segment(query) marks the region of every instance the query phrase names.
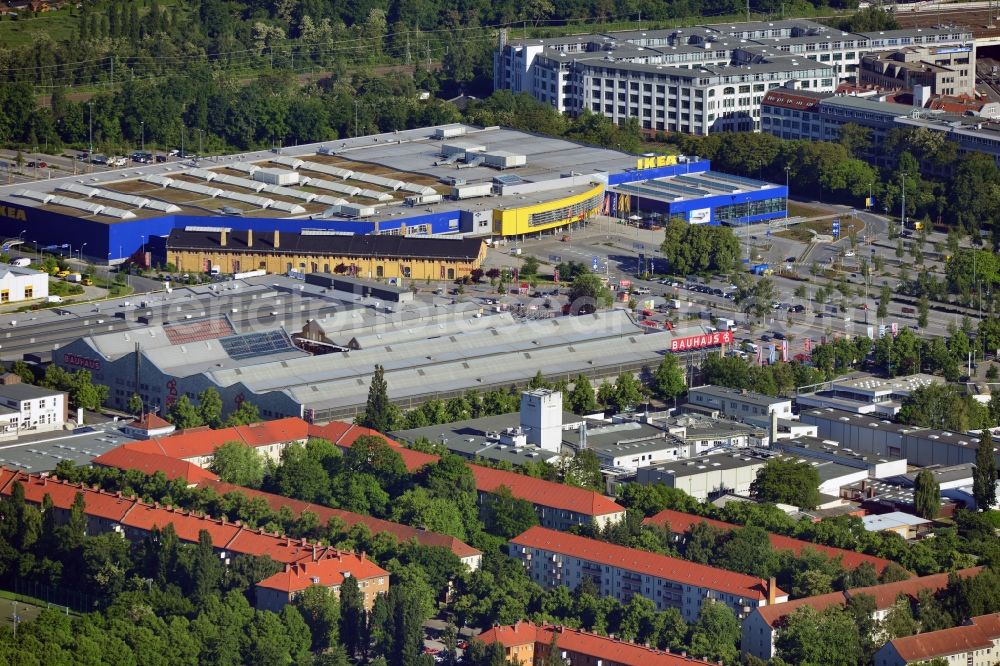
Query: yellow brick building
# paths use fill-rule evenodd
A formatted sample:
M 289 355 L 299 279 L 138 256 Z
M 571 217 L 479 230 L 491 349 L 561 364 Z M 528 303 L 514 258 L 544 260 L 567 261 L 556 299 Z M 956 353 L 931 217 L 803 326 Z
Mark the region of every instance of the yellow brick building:
M 390 235 L 347 235 L 312 232 L 270 232 L 236 231 L 224 228 L 190 227 L 183 229 L 173 229 L 167 241 L 167 260 L 183 272 L 201 272 L 238 273 L 263 269 L 271 273 L 284 273 L 295 270 L 303 273 L 324 272 L 340 273 L 373 279 L 392 278 L 451 280 L 462 278 L 481 266 L 486 254 L 486 244 L 480 239 L 462 239 L 413 237 Z

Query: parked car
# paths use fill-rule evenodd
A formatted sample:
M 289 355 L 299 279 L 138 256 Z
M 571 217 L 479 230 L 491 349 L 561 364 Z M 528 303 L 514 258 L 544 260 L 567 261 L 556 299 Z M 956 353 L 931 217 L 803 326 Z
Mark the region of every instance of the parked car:
M 158 163 L 162 163 L 167 161 L 167 155 L 157 154 L 154 160 Z
M 45 168 L 48 166 L 46 162 L 42 161 L 30 161 L 26 164 L 28 168 Z

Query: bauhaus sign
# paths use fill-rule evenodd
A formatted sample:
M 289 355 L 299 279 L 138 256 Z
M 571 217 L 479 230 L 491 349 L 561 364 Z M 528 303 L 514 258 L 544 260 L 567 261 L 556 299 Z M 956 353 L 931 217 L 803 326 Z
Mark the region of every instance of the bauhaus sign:
M 733 342 L 734 338 L 732 331 L 719 331 L 714 333 L 673 339 L 671 342 L 671 351 L 684 351 L 697 349 L 707 347 L 717 346 Z
M 676 165 L 678 160 L 676 155 L 658 155 L 654 156 L 637 158 L 636 165 L 636 169 L 641 170 Z

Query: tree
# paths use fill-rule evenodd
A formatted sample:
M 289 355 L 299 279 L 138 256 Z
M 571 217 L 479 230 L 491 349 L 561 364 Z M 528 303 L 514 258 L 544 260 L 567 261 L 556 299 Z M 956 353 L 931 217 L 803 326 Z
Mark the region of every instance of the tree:
M 347 577 L 341 585 L 340 596 L 339 634 L 349 657 L 353 658 L 368 649 L 368 645 L 363 645 L 361 641 L 367 630 L 367 618 L 362 594 L 354 577 Z
M 215 449 L 209 469 L 219 475 L 223 481 L 237 485 L 258 489 L 263 481 L 264 469 L 262 458 L 253 447 L 237 441 L 229 441 Z
M 483 521 L 487 530 L 491 533 L 509 540 L 538 523 L 538 518 L 533 505 L 527 501 L 513 496 L 509 488 L 501 485 L 483 504 Z
M 640 404 L 644 397 L 644 388 L 632 372 L 622 372 L 617 378 L 615 384 L 615 406 L 620 410 L 626 410 Z
M 296 597 L 294 603 L 312 634 L 311 649 L 315 651 L 323 651 L 338 644 L 338 627 L 340 619 L 340 609 L 337 599 L 328 587 L 313 584 L 309 586 Z M 348 576 L 345 580 L 350 579 L 354 577 Z
M 567 398 L 567 403 L 571 410 L 576 414 L 584 414 L 592 412 L 597 409 L 597 403 L 595 394 L 592 386 L 588 378 L 584 375 L 580 373 L 574 381 L 574 385 Z
M 817 470 L 810 464 L 782 458 L 772 458 L 758 471 L 756 479 L 751 483 L 750 491 L 752 496 L 760 502 L 784 503 L 807 509 L 815 507 L 819 501 L 819 475 Z
M 393 410 L 387 394 L 387 384 L 384 377 L 384 368 L 380 365 L 376 365 L 369 389 L 366 407 L 360 422 L 363 426 L 368 427 L 379 432 L 384 433 L 391 431 L 393 426 Z
M 170 405 L 168 412 L 168 417 L 172 424 L 179 429 L 184 429 L 196 427 L 203 425 L 203 423 L 198 412 L 186 395 L 182 395 Z
M 925 293 L 920 296 L 918 303 L 918 326 L 921 328 L 926 328 L 928 323 L 929 305 L 929 299 L 926 293 Z
M 230 427 L 242 425 L 247 425 L 260 422 L 261 420 L 257 406 L 248 400 L 243 400 L 239 405 L 237 409 L 231 413 L 225 422 L 226 427 Z
M 889 284 L 883 281 L 880 291 L 880 295 L 876 314 L 879 319 L 885 319 L 888 315 L 888 306 L 891 299 L 891 290 Z
M 980 403 L 955 385 L 945 384 L 932 384 L 915 389 L 903 402 L 897 419 L 902 423 L 931 428 L 938 428 L 958 432 L 982 428 L 989 425 L 989 412 L 988 407 Z
M 832 666 L 856 666 L 860 656 L 860 642 L 857 627 L 851 617 L 845 609 L 838 607 L 829 608 L 821 612 L 806 605 L 798 609 L 788 617 L 785 628 L 779 632 L 776 641 L 777 653 L 786 663 Z
M 587 272 L 579 274 L 573 281 L 569 291 L 569 301 L 572 312 L 579 314 L 586 314 L 594 312 L 597 308 L 610 306 L 612 302 L 612 296 L 599 277 L 592 273 Z
M 914 499 L 914 507 L 917 515 L 923 518 L 930 519 L 936 518 L 940 507 L 940 486 L 931 470 L 924 469 L 919 472 L 915 480 Z
M 973 473 L 973 494 L 978 511 L 989 511 L 996 503 L 996 485 L 998 474 L 990 429 L 982 429 L 976 455 Z
M 577 451 L 569 461 L 566 467 L 565 481 L 570 484 L 601 492 L 604 488 L 604 484 L 600 461 L 596 454 L 590 448 Z
M 127 408 L 130 413 L 138 417 L 141 416 L 144 410 L 144 404 L 141 397 L 138 394 L 134 393 L 130 396 L 128 403 Z
M 393 488 L 408 476 L 406 466 L 397 450 L 381 437 L 370 435 L 362 435 L 356 439 L 344 457 L 344 468 L 352 472 L 371 474 L 386 488 Z
M 687 391 L 684 372 L 678 365 L 676 356 L 670 353 L 666 353 L 654 373 L 653 384 L 657 396 L 664 400 L 674 399 L 676 406 L 676 399 Z
M 530 255 L 523 258 L 519 274 L 526 278 L 536 276 L 540 265 L 540 263 L 538 259 Z
M 213 387 L 209 387 L 198 394 L 198 412 L 202 422 L 212 428 L 217 428 L 221 426 L 222 422 L 221 416 L 223 407 L 221 397 L 218 391 Z
M 728 664 L 735 663 L 738 656 L 737 646 L 741 633 L 740 623 L 733 612 L 725 603 L 706 599 L 702 604 L 698 618 L 692 629 L 691 642 L 691 651 L 693 655 L 715 661 L 723 661 Z

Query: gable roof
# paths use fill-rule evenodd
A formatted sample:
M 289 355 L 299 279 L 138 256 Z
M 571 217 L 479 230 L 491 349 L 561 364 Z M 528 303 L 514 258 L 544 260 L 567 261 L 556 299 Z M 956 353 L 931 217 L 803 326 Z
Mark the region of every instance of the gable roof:
M 502 486 L 508 487 L 514 497 L 528 501 L 534 504 L 577 513 L 582 515 L 597 516 L 622 513 L 626 510 L 611 499 L 596 492 L 577 487 L 527 476 L 513 472 L 469 464 L 474 476 L 478 490 L 489 493 L 494 493 Z
M 127 425 L 132 428 L 138 430 L 145 430 L 147 431 L 173 427 L 174 425 L 152 412 L 144 412 L 140 418 Z
M 258 447 L 277 443 L 303 440 L 308 437 L 309 424 L 299 417 L 288 417 L 271 421 L 265 421 L 253 424 L 213 430 L 206 427 L 184 430 L 177 434 L 123 445 L 129 449 L 142 452 L 160 454 L 179 459 L 184 459 L 212 455 L 219 446 L 232 441 L 243 443 L 249 446 Z
M 978 650 L 992 648 L 994 640 L 1000 637 L 997 625 L 1000 620 L 1000 614 L 992 614 L 971 619 L 971 624 L 930 632 L 893 639 L 890 643 L 897 653 L 908 663 L 930 660 L 938 657 Z
M 218 476 L 211 472 L 189 462 L 161 454 L 134 450 L 125 445 L 111 450 L 92 460 L 93 464 L 127 470 L 132 469 L 140 471 L 148 475 L 152 475 L 159 471 L 164 473 L 169 480 L 180 478 L 191 484 L 218 480 Z
M 494 493 L 502 486 L 509 488 L 513 496 L 530 502 L 534 504 L 591 516 L 599 516 L 622 513 L 625 509 L 612 500 L 594 491 L 536 478 L 510 471 L 500 470 L 467 463 L 475 479 L 477 490 L 487 493 Z M 343 448 L 349 448 L 359 436 L 367 434 L 383 438 L 398 451 L 409 471 L 413 472 L 426 465 L 436 463 L 441 457 L 406 448 L 376 431 L 358 426 L 334 422 L 323 426 L 311 426 L 309 436 L 324 438 Z
M 273 589 L 288 593 L 292 593 L 303 590 L 314 584 L 330 587 L 339 587 L 348 576 L 354 576 L 360 580 L 381 576 L 389 576 L 387 572 L 367 558 L 364 554 L 357 554 L 340 551 L 334 554 L 325 556 L 316 561 L 306 561 L 286 564 L 283 570 L 257 583 L 257 587 Z
M 82 484 L 72 484 L 52 476 L 15 472 L 0 467 L 0 495 L 9 495 L 15 482 L 20 482 L 24 488 L 26 501 L 39 505 L 48 493 L 55 507 L 64 510 L 70 509 L 78 492 L 83 494 L 85 514 L 89 517 L 101 517 L 142 534 L 171 524 L 181 541 L 196 543 L 202 530 L 207 531 L 216 550 L 255 556 L 268 556 L 280 563 L 317 561 L 325 557 L 340 556 L 342 561 L 353 567 L 352 553 L 310 542 L 306 539 L 293 539 L 264 531 L 249 529 L 238 521 L 230 522 L 224 519 L 214 519 L 194 512 L 153 504 L 88 487 Z M 366 564 L 351 575 L 366 578 L 376 565 L 368 560 Z M 387 575 L 384 570 L 378 569 L 374 575 Z
M 768 533 L 770 544 L 775 550 L 792 552 L 796 555 L 800 555 L 807 548 L 823 553 L 832 559 L 839 558 L 846 569 L 854 569 L 866 562 L 874 566 L 876 572 L 880 574 L 890 562 L 888 560 L 854 551 L 824 545 L 773 533 Z M 666 509 L 644 520 L 643 525 L 658 525 L 662 527 L 668 526 L 675 533 L 690 532 L 693 527 L 703 521 L 720 530 L 728 531 L 741 528 L 742 526 L 677 511 Z
M 872 596 L 877 609 L 885 609 L 891 606 L 901 594 L 915 599 L 922 590 L 935 592 L 944 588 L 947 584 L 949 573 L 941 573 L 912 578 L 902 581 L 852 589 L 842 592 L 836 592 L 789 601 L 778 605 L 761 607 L 754 610 L 771 627 L 780 626 L 789 615 L 802 606 L 810 606 L 819 612 L 833 606 L 844 606 L 851 597 L 861 595 Z M 973 567 L 956 572 L 959 576 L 966 577 L 976 576 L 983 567 Z
M 297 516 L 307 511 L 316 515 L 321 525 L 326 525 L 332 517 L 341 520 L 349 527 L 359 523 L 364 525 L 373 533 L 389 533 L 401 542 L 413 540 L 422 545 L 446 548 L 460 558 L 482 555 L 480 551 L 452 536 L 436 532 L 421 529 L 361 514 L 314 504 L 274 494 L 230 484 L 217 480 L 210 480 L 200 485 L 212 487 L 221 495 L 233 492 L 240 493 L 251 499 L 258 497 L 263 498 L 274 511 L 279 511 L 283 507 L 289 507 Z
M 479 635 L 478 639 L 488 644 L 498 642 L 508 648 L 534 643 L 536 651 L 547 649 L 555 634 L 558 649 L 588 656 L 595 660 L 627 666 L 684 666 L 707 665 L 711 662 L 681 656 L 641 645 L 561 626 L 549 625 L 536 625 L 528 620 L 505 626 L 495 626 Z
M 676 558 L 622 546 L 535 526 L 510 541 L 511 545 L 539 549 L 571 556 L 606 565 L 695 586 L 721 591 L 749 599 L 762 600 L 767 598 L 767 583 L 762 579 Z M 776 597 L 787 596 L 780 590 L 776 590 Z

